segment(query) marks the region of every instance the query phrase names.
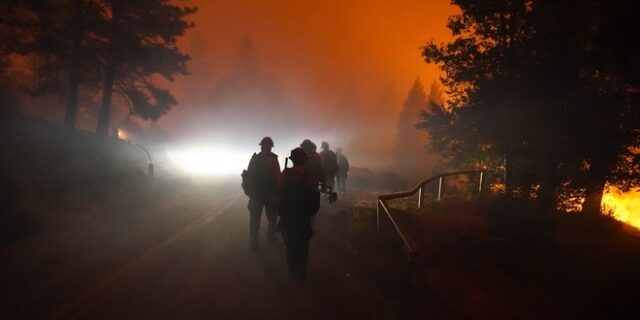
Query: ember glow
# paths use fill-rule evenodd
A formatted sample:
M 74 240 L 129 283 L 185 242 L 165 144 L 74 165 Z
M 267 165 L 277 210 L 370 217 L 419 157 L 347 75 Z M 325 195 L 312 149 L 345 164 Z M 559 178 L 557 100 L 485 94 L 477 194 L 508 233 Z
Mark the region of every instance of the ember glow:
M 613 186 L 608 186 L 602 200 L 602 210 L 605 212 L 611 212 L 612 216 L 625 223 L 640 229 L 640 189 L 631 190 L 627 192 L 624 192 Z
M 609 214 L 616 219 L 636 228 L 640 229 L 640 189 L 632 190 L 625 192 L 611 185 L 607 184 L 602 198 L 601 207 L 602 214 Z M 572 195 L 563 199 L 558 209 L 573 213 L 578 213 L 582 211 L 582 205 L 585 197 Z
M 602 214 L 608 214 L 618 220 L 636 228 L 640 229 L 640 189 L 633 189 L 625 192 L 611 185 L 607 184 L 602 198 L 601 207 Z M 561 198 L 557 208 L 558 210 L 570 213 L 578 213 L 582 211 L 582 205 L 584 201 L 584 196 L 579 194 L 585 191 L 576 191 Z M 501 194 L 505 192 L 505 186 L 501 183 L 491 184 L 489 189 L 492 194 Z M 532 194 L 530 194 L 531 199 L 536 197 Z

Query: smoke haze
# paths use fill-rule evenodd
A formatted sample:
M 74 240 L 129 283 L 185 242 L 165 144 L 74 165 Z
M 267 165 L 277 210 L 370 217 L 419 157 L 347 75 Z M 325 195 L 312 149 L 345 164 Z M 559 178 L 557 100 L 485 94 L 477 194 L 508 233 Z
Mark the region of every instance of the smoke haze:
M 257 143 L 264 135 L 272 135 L 276 143 L 276 152 L 283 156 L 303 139 L 310 138 L 319 145 L 322 140 L 329 141 L 333 149 L 341 146 L 355 165 L 381 169 L 390 165 L 396 126 L 403 102 L 417 75 L 427 83 L 437 79 L 440 73 L 434 66 L 425 64 L 420 55 L 420 47 L 430 39 L 440 42 L 451 38 L 445 27 L 447 17 L 457 12 L 446 0 L 432 1 L 290 1 L 261 1 L 253 0 L 231 1 L 198 1 L 188 1 L 200 9 L 192 18 L 196 26 L 181 40 L 180 47 L 193 58 L 189 65 L 192 75 L 178 79 L 170 85 L 180 104 L 159 122 L 172 133 L 185 139 L 202 139 L 257 149 Z

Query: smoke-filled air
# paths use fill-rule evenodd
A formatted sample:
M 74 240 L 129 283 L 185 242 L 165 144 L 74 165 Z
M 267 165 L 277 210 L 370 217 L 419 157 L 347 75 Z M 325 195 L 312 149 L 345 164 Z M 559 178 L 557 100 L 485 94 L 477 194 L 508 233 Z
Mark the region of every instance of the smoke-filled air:
M 0 0 L 0 218 L 0 319 L 639 319 L 640 253 L 640 0 Z
M 447 16 L 456 10 L 446 1 L 435 2 L 409 1 L 401 6 L 385 1 L 290 1 L 273 3 L 261 1 L 233 1 L 229 2 L 193 1 L 199 10 L 191 18 L 196 24 L 178 43 L 191 58 L 187 64 L 191 72 L 190 76 L 177 78 L 171 85 L 179 102 L 175 109 L 160 120 L 159 124 L 173 134 L 191 141 L 195 138 L 238 146 L 241 151 L 254 150 L 262 136 L 271 135 L 274 139 L 278 153 L 285 154 L 304 139 L 310 139 L 320 146 L 321 141 L 328 141 L 332 148 L 341 147 L 358 165 L 379 170 L 391 170 L 398 164 L 392 155 L 398 135 L 398 122 L 413 83 L 419 77 L 427 86 L 438 81 L 439 72 L 432 66 L 425 64 L 419 53 L 425 39 L 444 40 L 451 36 L 444 27 Z M 419 153 L 427 154 L 427 140 L 416 131 L 414 136 L 421 141 Z M 413 123 L 405 123 L 411 126 L 418 122 L 421 105 L 411 109 Z

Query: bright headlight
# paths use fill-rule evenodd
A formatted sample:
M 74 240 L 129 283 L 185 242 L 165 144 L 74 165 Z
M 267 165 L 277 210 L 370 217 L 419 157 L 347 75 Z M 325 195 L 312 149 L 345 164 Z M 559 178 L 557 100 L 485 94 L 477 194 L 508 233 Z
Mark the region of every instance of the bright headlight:
M 246 154 L 224 148 L 206 147 L 187 147 L 187 148 L 167 150 L 167 155 L 174 164 L 182 170 L 189 173 L 199 175 L 220 175 L 235 174 L 239 175 L 246 166 L 252 153 Z

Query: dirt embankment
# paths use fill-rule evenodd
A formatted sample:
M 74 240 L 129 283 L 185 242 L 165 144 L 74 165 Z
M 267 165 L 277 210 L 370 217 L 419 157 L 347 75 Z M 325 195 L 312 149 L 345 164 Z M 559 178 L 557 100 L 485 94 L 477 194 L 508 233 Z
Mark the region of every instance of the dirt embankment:
M 8 241 L 39 228 L 80 223 L 117 210 L 121 206 L 135 203 L 144 204 L 148 181 L 145 170 L 147 162 L 144 154 L 128 143 L 111 138 L 100 138 L 88 132 L 66 130 L 59 124 L 21 115 L 2 115 L 0 134 L 3 142 L 0 171 L 3 180 L 1 205 L 3 210 L 0 216 L 2 228 L 2 241 Z
M 409 264 L 403 254 L 402 243 L 384 217 L 381 230 L 375 231 L 375 209 L 353 208 L 342 211 L 342 234 L 361 259 L 377 282 L 386 299 L 399 318 L 462 319 L 569 319 L 637 318 L 640 314 L 636 307 L 637 290 L 640 286 L 640 239 L 634 230 L 609 217 L 593 217 L 556 213 L 540 213 L 526 203 L 505 203 L 498 200 L 474 203 L 450 202 L 434 204 L 419 213 L 401 213 L 400 218 L 409 229 L 408 233 L 419 246 L 421 257 Z

